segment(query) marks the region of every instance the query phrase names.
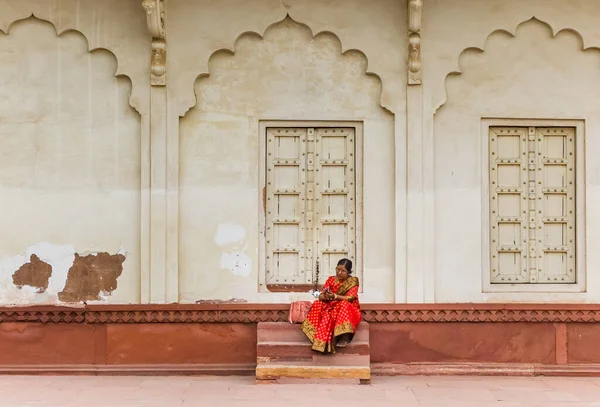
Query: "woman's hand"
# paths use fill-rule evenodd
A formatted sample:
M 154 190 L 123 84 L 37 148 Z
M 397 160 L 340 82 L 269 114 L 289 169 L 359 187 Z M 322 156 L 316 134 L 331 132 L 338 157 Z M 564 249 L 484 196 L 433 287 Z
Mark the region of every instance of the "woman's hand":
M 334 294 L 330 293 L 331 292 L 323 291 L 319 297 L 320 300 L 325 301 L 331 301 L 333 298 Z

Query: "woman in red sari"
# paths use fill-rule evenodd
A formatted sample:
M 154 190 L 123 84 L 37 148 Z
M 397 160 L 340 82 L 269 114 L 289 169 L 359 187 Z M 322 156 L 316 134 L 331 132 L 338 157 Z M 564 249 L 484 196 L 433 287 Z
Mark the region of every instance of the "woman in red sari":
M 314 302 L 301 328 L 311 342 L 313 350 L 324 353 L 335 353 L 335 347 L 345 347 L 353 338 L 361 318 L 360 306 L 358 298 L 359 279 L 352 276 L 352 262 L 348 259 L 343 259 L 338 262 L 336 269 L 336 276 L 329 277 L 324 285 L 318 300 Z

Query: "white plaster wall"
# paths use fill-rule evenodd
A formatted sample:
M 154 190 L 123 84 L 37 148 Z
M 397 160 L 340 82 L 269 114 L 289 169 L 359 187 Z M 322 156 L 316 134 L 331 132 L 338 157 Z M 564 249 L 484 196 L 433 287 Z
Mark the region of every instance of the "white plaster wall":
M 224 0 L 217 2 L 210 0 L 166 0 L 166 24 L 168 28 L 169 50 L 167 55 L 169 68 L 170 107 L 182 115 L 197 103 L 193 85 L 197 75 L 208 73 L 208 60 L 215 51 L 222 49 L 232 50 L 235 41 L 241 34 L 252 32 L 262 34 L 268 26 L 289 16 L 295 20 L 309 26 L 314 33 L 331 32 L 340 38 L 344 51 L 351 49 L 361 50 L 369 58 L 368 71 L 378 74 L 383 79 L 382 105 L 395 113 L 403 112 L 406 101 L 406 47 L 407 5 L 406 0 L 251 0 Z M 404 124 L 403 114 L 395 119 Z
M 72 30 L 77 30 L 85 35 L 87 47 L 92 50 L 100 48 L 107 49 L 116 55 L 118 62 L 116 69 L 117 75 L 127 75 L 133 84 L 129 97 L 130 102 L 141 114 L 148 113 L 150 103 L 149 68 L 151 38 L 147 30 L 146 15 L 141 6 L 142 0 L 62 0 L 58 1 L 40 0 L 0 0 L 0 30 L 6 33 L 14 22 L 32 16 L 52 23 L 59 34 Z
M 567 29 L 576 30 L 583 38 L 585 47 L 600 47 L 600 32 L 597 20 L 600 3 L 593 0 L 432 0 L 426 0 L 423 10 L 423 59 L 424 91 L 425 95 L 424 106 L 433 113 L 446 100 L 445 79 L 449 72 L 460 72 L 459 57 L 462 51 L 470 47 L 483 48 L 487 38 L 494 30 L 504 30 L 513 33 L 519 24 L 534 17 L 549 24 L 556 31 Z
M 448 96 L 447 103 L 436 112 L 434 123 L 435 217 L 435 302 L 597 302 L 600 298 L 600 275 L 597 271 L 600 261 L 596 248 L 600 243 L 600 216 L 593 210 L 600 202 L 600 163 L 595 157 L 595 152 L 600 151 L 600 80 L 600 52 L 596 50 L 583 51 L 582 37 L 570 31 L 560 31 L 554 39 L 552 28 L 535 20 L 519 25 L 515 37 L 505 32 L 493 33 L 486 41 L 483 52 L 476 50 L 467 51 L 460 58 L 461 76 L 450 76 L 446 82 Z M 587 264 L 587 293 L 482 293 L 482 226 L 488 215 L 482 212 L 482 142 L 481 117 L 539 119 L 584 119 L 586 136 L 586 202 L 587 258 L 577 260 Z M 589 31 L 591 22 L 572 15 L 573 8 L 563 1 L 560 7 L 565 14 L 571 13 L 572 25 Z M 493 31 L 495 14 L 479 14 L 478 20 Z M 587 10 L 595 15 L 600 14 L 600 4 L 596 4 L 594 10 Z M 426 64 L 435 65 L 436 57 L 430 56 Z M 504 7 L 498 2 L 492 2 L 499 8 Z M 433 94 L 429 87 L 429 97 Z
M 270 27 L 262 38 L 253 34 L 243 35 L 235 44 L 235 54 L 224 50 L 215 54 L 209 60 L 209 76 L 196 81 L 197 105 L 180 120 L 179 235 L 179 276 L 180 300 L 185 303 L 197 300 L 238 298 L 253 302 L 281 302 L 301 296 L 297 294 L 258 294 L 259 263 L 263 260 L 258 258 L 259 218 L 263 216 L 259 180 L 259 120 L 364 120 L 364 238 L 363 301 L 389 302 L 394 300 L 394 116 L 380 106 L 381 82 L 377 76 L 365 75 L 367 60 L 362 53 L 353 51 L 343 54 L 339 38 L 325 32 L 315 37 L 308 27 L 287 19 Z M 228 268 L 232 255 L 240 261 L 240 267 Z
M 18 256 L 36 252 L 50 253 L 44 257 L 60 265 L 65 252 L 107 252 L 114 254 L 123 249 L 128 252 L 118 288 L 109 299 L 114 302 L 139 302 L 140 273 L 140 115 L 128 104 L 132 89 L 130 79 L 114 77 L 118 63 L 114 55 L 104 50 L 88 52 L 88 42 L 79 32 L 66 32 L 59 36 L 51 23 L 32 18 L 12 24 L 8 35 L 0 33 L 0 194 L 0 262 L 5 261 L 0 269 L 0 302 L 20 302 L 12 284 L 10 268 L 4 267 Z M 29 298 L 28 302 L 52 302 L 64 285 L 54 281 L 45 296 Z M 63 265 L 57 268 L 56 275 L 66 275 Z

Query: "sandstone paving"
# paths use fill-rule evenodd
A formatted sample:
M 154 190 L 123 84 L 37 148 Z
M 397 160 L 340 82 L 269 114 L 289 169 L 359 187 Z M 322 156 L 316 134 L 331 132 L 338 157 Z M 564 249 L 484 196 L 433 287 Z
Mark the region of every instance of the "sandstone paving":
M 257 385 L 253 377 L 214 377 L 82 376 L 0 376 L 0 407 L 167 407 L 174 406 L 259 407 L 282 406 L 289 407 L 315 405 L 327 400 L 336 405 L 370 407 L 390 406 L 421 407 L 600 407 L 600 378 L 522 377 L 374 377 L 370 386 L 339 382 L 322 384 L 317 381 Z

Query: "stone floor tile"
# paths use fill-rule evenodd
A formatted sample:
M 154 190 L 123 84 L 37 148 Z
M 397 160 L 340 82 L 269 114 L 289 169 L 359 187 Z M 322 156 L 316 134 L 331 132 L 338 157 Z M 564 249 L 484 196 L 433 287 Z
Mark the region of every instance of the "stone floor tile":
M 389 388 L 382 389 L 376 388 L 380 391 L 385 395 L 385 400 L 391 400 L 400 402 L 405 403 L 416 403 L 417 401 L 415 395 L 411 389 L 394 389 L 396 388 L 388 389 Z
M 274 406 L 297 407 L 311 405 L 323 400 L 338 400 L 343 397 L 345 407 L 379 407 L 383 406 L 428 407 L 600 407 L 600 386 L 597 378 L 517 378 L 485 377 L 374 377 L 370 386 L 361 386 L 349 384 L 276 384 L 256 385 L 253 377 L 72 377 L 7 377 L 0 377 L 0 407 L 168 407 L 172 406 L 227 407 L 269 407 Z
M 559 391 L 550 391 L 546 393 L 549 401 L 572 402 L 595 401 L 600 401 L 600 392 L 596 393 L 594 397 L 586 397 L 586 393 L 581 395 L 575 392 Z
M 552 380 L 547 380 L 544 382 L 548 389 L 555 391 L 564 391 L 580 393 L 587 394 L 598 395 L 598 399 L 600 399 L 600 385 L 593 381 L 581 381 L 559 380 L 562 378 L 552 378 Z
M 428 384 L 426 380 L 423 380 L 423 377 L 409 376 L 392 376 L 390 377 L 379 376 L 372 378 L 371 383 L 380 386 L 390 386 L 396 388 L 423 387 L 428 387 Z
M 522 388 L 531 389 L 548 390 L 549 388 L 546 382 L 537 378 L 527 377 L 488 377 L 486 381 L 488 388 L 507 389 L 517 389 Z M 489 382 L 493 380 L 493 384 Z
M 482 387 L 449 387 L 441 388 L 429 387 L 427 388 L 415 388 L 411 389 L 417 400 L 451 400 L 472 401 L 483 402 L 497 400 L 489 389 Z
M 518 388 L 512 388 L 508 389 L 504 389 L 496 390 L 489 390 L 494 396 L 496 401 L 511 402 L 538 402 L 551 401 L 549 397 L 549 391 L 545 390 L 536 389 Z

